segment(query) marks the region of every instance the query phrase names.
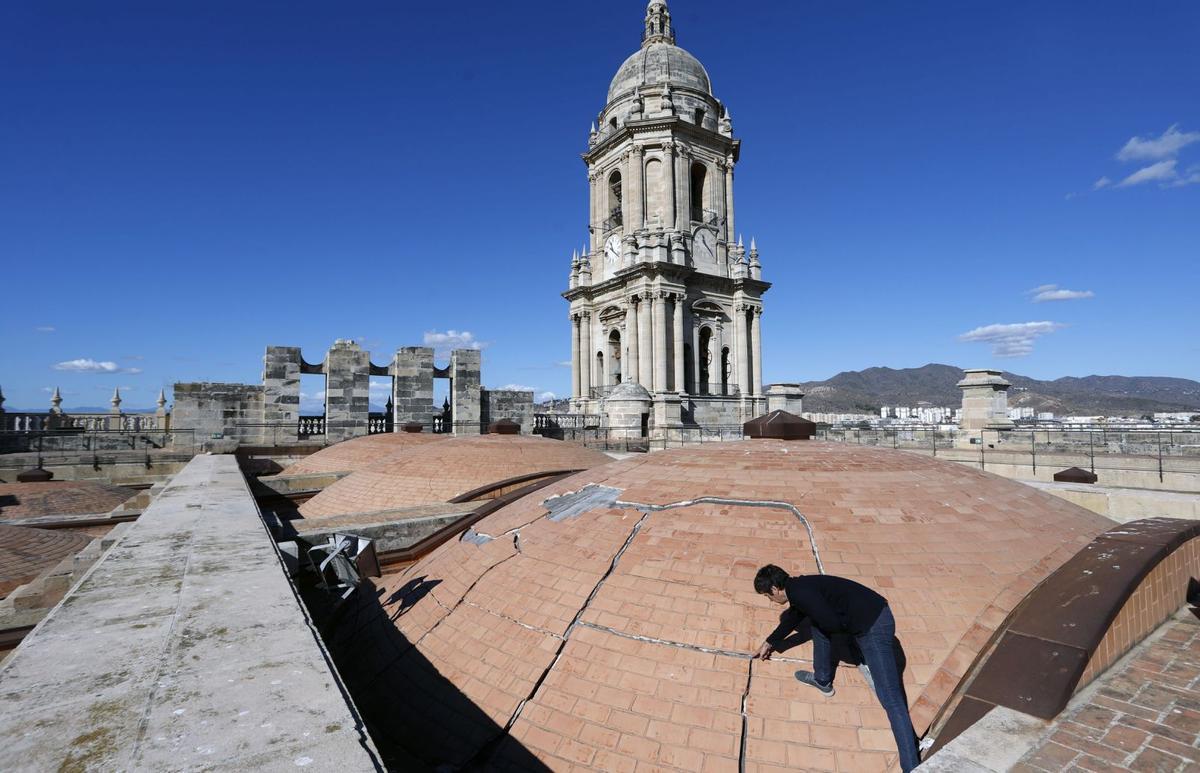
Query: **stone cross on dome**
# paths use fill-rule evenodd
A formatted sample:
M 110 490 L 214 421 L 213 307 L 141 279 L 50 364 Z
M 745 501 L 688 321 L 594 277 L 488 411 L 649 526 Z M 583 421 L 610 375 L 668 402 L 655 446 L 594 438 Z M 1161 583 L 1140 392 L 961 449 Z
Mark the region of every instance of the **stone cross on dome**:
M 648 5 L 642 47 L 658 42 L 664 42 L 670 44 L 675 44 L 675 36 L 671 24 L 670 13 L 665 0 L 652 0 Z

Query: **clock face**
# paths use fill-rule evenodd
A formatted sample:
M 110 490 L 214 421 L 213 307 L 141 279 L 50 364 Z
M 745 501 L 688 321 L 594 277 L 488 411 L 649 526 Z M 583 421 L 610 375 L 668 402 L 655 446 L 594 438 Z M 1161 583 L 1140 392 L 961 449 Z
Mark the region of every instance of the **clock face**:
M 694 256 L 695 260 L 701 260 L 711 262 L 715 262 L 715 238 L 710 230 L 704 229 L 699 229 L 694 237 L 693 248 Z
M 618 266 L 620 259 L 620 252 L 621 240 L 619 236 L 615 234 L 609 237 L 605 244 L 605 252 L 606 264 L 609 266 Z

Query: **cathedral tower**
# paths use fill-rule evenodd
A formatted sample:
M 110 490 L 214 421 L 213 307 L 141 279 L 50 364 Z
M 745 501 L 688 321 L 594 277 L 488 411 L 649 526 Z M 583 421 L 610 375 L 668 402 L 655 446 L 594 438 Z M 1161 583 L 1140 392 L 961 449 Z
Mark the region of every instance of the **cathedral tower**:
M 713 95 L 709 76 L 697 58 L 678 46 L 666 1 L 652 0 L 647 7 L 640 49 L 626 59 L 610 83 L 606 104 L 591 128 L 585 160 L 590 184 L 589 246 L 572 260 L 568 291 L 572 335 L 573 407 L 593 413 L 604 395 L 618 383 L 638 382 L 659 400 L 675 394 L 682 400 L 683 418 L 703 425 L 739 421 L 762 412 L 764 405 L 761 360 L 762 295 L 771 285 L 762 281 L 757 247 L 752 239 L 748 253 L 735 229 L 733 172 L 740 150 L 727 107 Z

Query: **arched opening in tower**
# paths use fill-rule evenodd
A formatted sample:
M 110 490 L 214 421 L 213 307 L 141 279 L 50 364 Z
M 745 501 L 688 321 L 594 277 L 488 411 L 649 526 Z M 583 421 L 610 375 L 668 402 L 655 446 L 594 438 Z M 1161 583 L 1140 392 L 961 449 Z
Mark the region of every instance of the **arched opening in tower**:
M 616 385 L 622 383 L 621 356 L 621 333 L 617 330 L 612 330 L 609 336 L 608 343 L 608 356 L 607 360 L 610 371 L 607 375 L 606 384 L 611 385 Z
M 710 327 L 705 326 L 700 329 L 699 346 L 700 359 L 698 393 L 703 394 L 710 394 L 710 386 L 714 381 L 711 371 L 712 365 L 712 331 Z
M 608 213 L 613 226 L 620 226 L 623 222 L 622 214 L 623 208 L 623 190 L 621 172 L 615 171 L 608 177 Z
M 690 191 L 690 217 L 692 221 L 704 221 L 705 186 L 707 174 L 707 169 L 705 165 L 697 162 L 693 164 L 691 168 Z

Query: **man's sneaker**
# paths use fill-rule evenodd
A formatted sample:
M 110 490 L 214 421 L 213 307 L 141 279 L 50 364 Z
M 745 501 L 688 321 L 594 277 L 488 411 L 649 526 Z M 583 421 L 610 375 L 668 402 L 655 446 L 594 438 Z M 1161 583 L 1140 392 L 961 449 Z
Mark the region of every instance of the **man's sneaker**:
M 830 697 L 834 695 L 835 691 L 832 683 L 828 685 L 821 685 L 815 678 L 813 672 L 805 670 L 797 670 L 794 677 L 801 682 L 815 688 L 819 691 L 826 697 Z

